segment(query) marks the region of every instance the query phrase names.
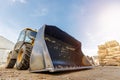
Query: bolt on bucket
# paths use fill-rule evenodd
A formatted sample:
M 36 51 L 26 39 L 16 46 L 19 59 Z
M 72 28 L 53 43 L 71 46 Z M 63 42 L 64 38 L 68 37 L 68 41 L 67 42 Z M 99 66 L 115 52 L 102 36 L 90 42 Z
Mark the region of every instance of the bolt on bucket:
M 41 28 L 40 28 L 37 34 L 33 48 L 30 59 L 30 71 L 33 72 L 39 72 L 46 71 L 53 72 L 57 71 L 74 70 L 85 69 L 92 68 L 92 65 L 84 55 L 81 49 L 81 42 L 80 42 L 65 32 L 55 26 L 47 25 L 45 25 Z

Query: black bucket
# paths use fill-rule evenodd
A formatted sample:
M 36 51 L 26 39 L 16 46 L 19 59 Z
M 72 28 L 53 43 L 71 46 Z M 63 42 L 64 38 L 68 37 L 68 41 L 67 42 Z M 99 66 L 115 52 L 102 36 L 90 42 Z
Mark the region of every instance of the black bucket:
M 46 24 L 45 33 L 45 40 L 50 56 L 53 63 L 53 65 L 55 68 L 64 67 L 77 67 L 86 66 L 90 66 L 91 64 L 87 60 L 83 54 L 82 50 L 81 49 L 81 42 L 77 40 L 65 32 L 61 30 L 55 26 L 47 26 Z
M 81 42 L 77 40 L 65 32 L 55 26 L 47 25 L 45 25 L 41 28 L 40 28 L 37 34 L 33 48 L 30 59 L 30 71 L 33 72 L 39 72 L 48 71 L 52 72 L 59 71 L 72 70 L 85 69 L 92 68 L 92 66 L 90 62 L 88 60 L 84 55 L 81 49 Z

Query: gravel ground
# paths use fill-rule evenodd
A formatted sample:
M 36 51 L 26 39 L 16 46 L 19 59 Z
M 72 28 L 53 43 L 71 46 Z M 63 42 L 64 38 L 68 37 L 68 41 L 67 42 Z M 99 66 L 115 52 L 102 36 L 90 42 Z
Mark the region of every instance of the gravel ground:
M 16 70 L 15 68 L 13 69 L 6 69 L 2 66 L 1 68 L 0 66 L 0 80 L 120 80 L 120 67 L 118 66 L 105 66 L 103 67 L 99 66 L 92 69 L 87 70 L 71 71 L 64 72 L 50 73 L 31 73 L 27 70 Z

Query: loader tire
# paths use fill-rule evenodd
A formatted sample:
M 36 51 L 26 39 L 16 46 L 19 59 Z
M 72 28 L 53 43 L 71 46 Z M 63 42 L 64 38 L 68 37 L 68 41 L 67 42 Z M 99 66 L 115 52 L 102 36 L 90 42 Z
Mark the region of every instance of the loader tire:
M 8 55 L 7 59 L 6 68 L 13 68 L 16 62 L 16 59 L 11 59 L 11 53 L 12 53 L 11 51 Z
M 24 44 L 20 49 L 18 53 L 16 64 L 16 68 L 19 70 L 27 70 L 29 67 L 30 58 L 31 54 L 32 46 L 31 44 Z

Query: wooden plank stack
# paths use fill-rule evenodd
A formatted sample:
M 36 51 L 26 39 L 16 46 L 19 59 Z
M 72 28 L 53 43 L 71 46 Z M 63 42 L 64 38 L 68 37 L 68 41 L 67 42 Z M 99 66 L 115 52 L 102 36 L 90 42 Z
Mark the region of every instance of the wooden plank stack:
M 115 40 L 113 40 L 111 41 L 105 42 L 105 44 L 99 45 L 98 48 L 98 53 L 99 61 L 100 65 L 109 66 L 120 66 L 120 47 L 119 43 Z

